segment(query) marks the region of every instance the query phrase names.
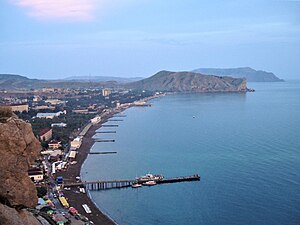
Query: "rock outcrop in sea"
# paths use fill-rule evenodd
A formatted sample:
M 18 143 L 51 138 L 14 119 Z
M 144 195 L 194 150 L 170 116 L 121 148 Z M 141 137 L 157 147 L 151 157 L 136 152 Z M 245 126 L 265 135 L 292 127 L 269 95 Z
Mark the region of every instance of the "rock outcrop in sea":
M 40 224 L 33 214 L 26 210 L 28 208 L 33 208 L 36 206 L 38 201 L 36 188 L 27 173 L 30 164 L 35 160 L 39 153 L 40 148 L 40 144 L 34 135 L 30 124 L 19 119 L 6 109 L 0 109 L 0 156 L 1 154 L 0 168 L 0 224 L 11 225 L 31 225 Z

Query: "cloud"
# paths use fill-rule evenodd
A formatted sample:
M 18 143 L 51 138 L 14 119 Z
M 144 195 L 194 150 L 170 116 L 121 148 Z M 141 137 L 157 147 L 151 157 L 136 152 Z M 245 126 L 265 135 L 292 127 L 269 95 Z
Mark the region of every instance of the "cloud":
M 94 16 L 94 12 L 96 8 L 96 0 L 13 0 L 13 3 L 20 7 L 26 8 L 28 10 L 27 14 L 32 17 L 43 20 L 55 20 L 64 19 L 74 21 L 88 21 L 92 20 Z M 98 3 L 103 0 L 97 0 Z

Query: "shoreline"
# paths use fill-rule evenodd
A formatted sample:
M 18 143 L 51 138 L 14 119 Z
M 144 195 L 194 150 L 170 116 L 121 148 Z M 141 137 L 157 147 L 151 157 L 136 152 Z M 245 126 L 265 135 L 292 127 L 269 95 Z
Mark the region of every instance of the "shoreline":
M 66 182 L 76 182 L 76 177 L 79 176 L 81 177 L 81 170 L 90 151 L 95 142 L 93 139 L 93 137 L 98 129 L 111 118 L 116 114 L 120 113 L 136 105 L 127 105 L 127 106 L 116 109 L 108 113 L 105 113 L 101 121 L 97 124 L 92 124 L 85 134 L 82 138 L 82 143 L 78 151 L 76 159 L 77 163 L 68 167 L 66 171 L 61 171 L 56 173 L 56 176 L 63 176 Z M 68 201 L 71 206 L 76 208 L 80 214 L 85 216 L 96 224 L 107 225 L 117 225 L 117 222 L 113 220 L 110 216 L 105 213 L 101 211 L 101 209 L 92 199 L 89 191 L 87 189 L 85 193 L 78 193 L 78 188 L 73 187 L 71 190 L 63 190 L 64 194 Z M 139 100 L 147 102 L 153 99 L 158 98 L 165 95 L 155 95 Z M 87 204 L 93 213 L 90 214 L 86 213 L 81 204 Z
M 96 224 L 111 225 L 116 225 L 117 223 L 111 218 L 100 210 L 94 202 L 90 197 L 87 190 L 86 193 L 78 193 L 78 188 L 71 188 L 71 190 L 63 190 L 65 196 L 68 200 L 70 206 L 75 207 L 81 215 L 84 215 Z M 66 171 L 61 171 L 56 173 L 56 176 L 63 176 L 66 182 L 76 182 L 76 177 L 80 176 L 82 167 L 91 149 L 95 142 L 92 137 L 96 134 L 96 130 L 100 128 L 103 123 L 107 122 L 107 120 L 115 115 L 115 114 L 121 112 L 119 111 L 117 112 L 113 112 L 105 116 L 98 124 L 92 125 L 82 139 L 82 143 L 79 149 L 78 148 L 78 153 L 76 159 L 77 163 L 68 167 Z M 83 208 L 81 204 L 87 204 L 93 213 L 87 214 Z

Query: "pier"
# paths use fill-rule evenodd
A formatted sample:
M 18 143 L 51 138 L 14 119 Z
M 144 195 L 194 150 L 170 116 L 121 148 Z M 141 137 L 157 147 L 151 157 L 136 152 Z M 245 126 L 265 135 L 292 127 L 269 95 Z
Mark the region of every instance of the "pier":
M 124 114 L 117 114 L 112 117 L 126 117 L 126 115 Z
M 104 125 L 106 124 L 102 125 L 102 127 L 117 127 L 120 126 L 115 124 L 109 125 Z
M 104 152 L 91 152 L 88 154 L 115 154 L 118 152 L 113 151 L 109 152 L 111 151 L 108 151 Z
M 116 133 L 116 131 L 97 131 L 94 133 L 104 133 L 102 134 L 109 133 Z
M 139 181 L 135 179 L 133 180 L 121 180 L 101 181 L 80 182 L 74 183 L 67 183 L 62 186 L 67 187 L 75 187 L 79 186 L 80 187 L 84 186 L 86 189 L 91 190 L 103 190 L 107 189 L 120 188 L 131 187 L 131 185 L 135 183 L 139 183 L 142 184 L 146 182 L 147 181 Z M 165 178 L 156 181 L 156 184 L 174 183 L 179 182 L 183 182 L 200 181 L 200 177 L 198 174 L 190 176 L 185 176 L 170 178 Z
M 93 140 L 96 142 L 115 142 L 115 140 L 113 139 L 101 139 L 97 138 Z
M 115 121 L 113 122 L 124 121 L 122 119 L 110 119 L 106 121 Z

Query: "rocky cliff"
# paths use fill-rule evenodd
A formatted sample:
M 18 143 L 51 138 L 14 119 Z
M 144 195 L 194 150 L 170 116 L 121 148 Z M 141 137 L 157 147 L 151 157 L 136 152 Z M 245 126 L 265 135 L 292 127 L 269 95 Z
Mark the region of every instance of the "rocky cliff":
M 37 203 L 37 197 L 36 188 L 28 176 L 27 172 L 30 165 L 35 159 L 38 156 L 40 148 L 40 144 L 32 132 L 31 125 L 19 119 L 14 115 L 7 117 L 10 114 L 0 108 L 0 153 L 1 157 L 0 166 L 0 224 L 10 225 L 11 224 L 16 224 L 20 225 L 25 224 L 39 224 L 35 217 L 25 209 L 35 207 Z
M 247 86 L 246 79 L 242 78 L 223 77 L 217 76 L 205 75 L 197 73 L 189 72 L 179 72 L 161 71 L 156 74 L 150 77 L 136 82 L 130 83 L 125 85 L 125 87 L 135 89 L 154 91 L 160 91 L 183 92 L 247 92 Z

